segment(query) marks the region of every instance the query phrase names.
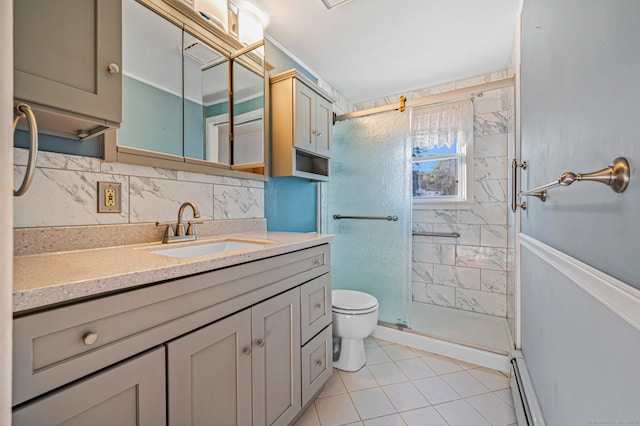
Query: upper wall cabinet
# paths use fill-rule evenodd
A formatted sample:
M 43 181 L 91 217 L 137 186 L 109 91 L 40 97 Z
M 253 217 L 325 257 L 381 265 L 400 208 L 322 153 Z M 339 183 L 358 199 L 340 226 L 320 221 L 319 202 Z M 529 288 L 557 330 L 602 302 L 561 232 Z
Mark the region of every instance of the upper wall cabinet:
M 67 0 L 63 1 L 37 0 L 21 0 L 13 2 L 14 18 L 14 97 L 18 100 L 27 102 L 36 113 L 41 132 L 80 140 L 97 135 L 109 128 L 118 127 L 121 121 L 121 2 L 114 0 Z
M 211 25 L 181 2 L 153 0 L 123 0 L 123 120 L 115 138 L 108 136 L 105 147 L 105 159 L 187 171 L 266 180 L 264 169 L 264 56 L 254 55 L 250 48 L 234 47 L 226 40 L 209 31 Z M 248 74 L 243 64 L 254 57 L 259 59 Z M 235 98 L 241 102 L 232 102 L 233 92 L 240 93 Z
M 331 154 L 333 115 L 332 97 L 327 93 L 294 70 L 271 76 L 272 139 L 272 172 L 274 176 L 298 176 L 320 181 L 328 181 L 329 161 Z

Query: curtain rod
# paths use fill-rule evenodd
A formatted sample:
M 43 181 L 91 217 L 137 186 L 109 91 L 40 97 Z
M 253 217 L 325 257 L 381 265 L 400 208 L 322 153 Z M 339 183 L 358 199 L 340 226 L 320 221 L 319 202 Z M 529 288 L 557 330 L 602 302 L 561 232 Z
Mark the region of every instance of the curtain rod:
M 341 121 L 354 118 L 367 116 L 393 110 L 404 110 L 403 106 L 426 105 L 440 103 L 466 97 L 476 93 L 512 86 L 514 85 L 514 77 L 507 78 L 495 81 L 453 90 L 412 100 L 405 101 L 401 99 L 399 103 L 382 106 L 340 115 L 336 116 L 334 121 Z

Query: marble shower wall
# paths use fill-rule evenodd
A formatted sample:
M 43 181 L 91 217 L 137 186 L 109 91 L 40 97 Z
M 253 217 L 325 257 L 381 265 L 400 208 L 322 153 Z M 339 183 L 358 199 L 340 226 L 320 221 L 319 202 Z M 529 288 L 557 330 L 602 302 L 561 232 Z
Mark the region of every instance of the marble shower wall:
M 484 92 L 482 97 L 474 97 L 474 162 L 473 166 L 474 200 L 473 205 L 448 208 L 429 209 L 419 206 L 413 208 L 413 230 L 432 232 L 457 232 L 461 235 L 458 239 L 413 236 L 412 286 L 413 301 L 503 317 L 507 316 L 507 279 L 511 266 L 513 244 L 509 244 L 508 195 L 508 179 L 509 173 L 508 148 L 509 136 L 512 131 L 513 105 L 513 88 L 506 88 Z M 477 77 L 414 91 L 406 95 L 409 100 L 502 79 L 509 76 L 505 70 Z M 359 110 L 398 102 L 398 96 L 391 96 L 383 99 L 357 104 L 354 109 Z
M 45 152 L 40 152 L 32 186 L 25 196 L 14 198 L 14 228 L 140 223 L 162 221 L 175 221 L 179 207 L 185 201 L 193 201 L 198 207 L 202 220 L 216 220 L 264 218 L 264 182 L 117 163 L 111 163 L 95 158 Z M 122 213 L 97 213 L 97 185 L 98 181 L 121 182 Z M 22 179 L 27 161 L 27 150 L 16 148 L 14 152 L 14 181 Z M 187 211 L 184 218 L 191 218 L 191 212 Z

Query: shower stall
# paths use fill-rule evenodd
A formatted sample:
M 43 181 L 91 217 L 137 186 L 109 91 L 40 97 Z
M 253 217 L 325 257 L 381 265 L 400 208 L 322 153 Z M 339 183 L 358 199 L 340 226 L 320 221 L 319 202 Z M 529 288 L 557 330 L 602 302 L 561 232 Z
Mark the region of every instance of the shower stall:
M 515 347 L 509 325 L 515 316 L 514 281 L 515 216 L 509 209 L 509 158 L 513 158 L 515 147 L 513 128 L 513 88 L 510 81 L 499 87 L 485 87 L 473 93 L 473 136 L 467 144 L 467 155 L 473 156 L 468 163 L 470 201 L 463 203 L 439 203 L 436 207 L 412 202 L 414 194 L 410 113 L 394 110 L 338 121 L 334 127 L 333 152 L 329 182 L 323 185 L 321 200 L 321 230 L 337 236 L 332 245 L 332 280 L 334 288 L 358 290 L 372 294 L 379 299 L 381 324 L 434 338 L 506 355 Z

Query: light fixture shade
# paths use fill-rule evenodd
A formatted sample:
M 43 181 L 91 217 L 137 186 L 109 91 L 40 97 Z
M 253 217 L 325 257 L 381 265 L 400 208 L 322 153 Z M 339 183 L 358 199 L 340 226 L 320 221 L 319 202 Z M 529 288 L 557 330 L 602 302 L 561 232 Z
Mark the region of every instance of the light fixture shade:
M 322 0 L 323 3 L 327 9 L 331 9 L 336 7 L 347 3 L 351 1 L 352 0 Z
M 215 24 L 220 27 L 226 32 L 228 31 L 228 5 L 227 0 L 194 0 L 194 9 L 199 12 Z
M 268 20 L 266 14 L 254 4 L 247 1 L 245 1 L 239 4 L 238 25 L 238 37 L 240 42 L 246 45 L 252 44 L 263 39 L 263 32 Z

